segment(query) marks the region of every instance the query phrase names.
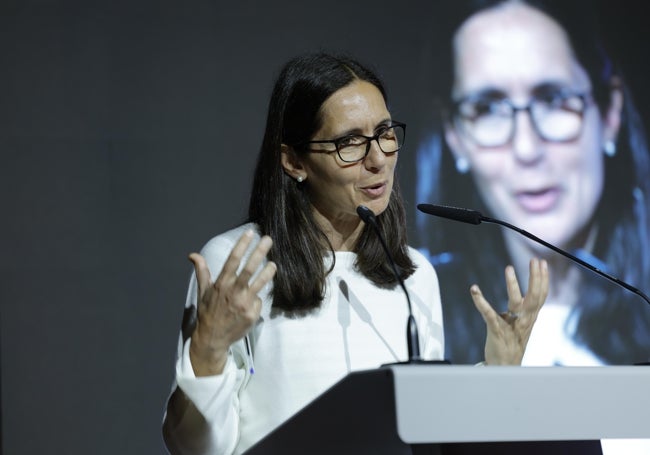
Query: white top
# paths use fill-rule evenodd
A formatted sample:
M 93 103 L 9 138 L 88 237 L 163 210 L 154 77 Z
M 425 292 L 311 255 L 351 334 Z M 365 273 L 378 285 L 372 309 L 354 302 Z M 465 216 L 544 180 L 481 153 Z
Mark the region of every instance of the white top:
M 335 267 L 327 278 L 327 294 L 320 308 L 304 317 L 271 316 L 270 284 L 260 293 L 263 303 L 261 318 L 249 335 L 254 363 L 254 374 L 250 374 L 251 362 L 243 340 L 233 345 L 223 375 L 195 378 L 189 358 L 189 342 L 179 344 L 179 355 L 176 367 L 176 383 L 202 415 L 206 422 L 193 428 L 180 422 L 171 424 L 174 430 L 166 431 L 166 439 L 173 453 L 240 454 L 352 371 L 375 368 L 385 363 L 407 360 L 406 326 L 408 311 L 406 299 L 400 285 L 391 290 L 380 289 L 353 268 L 356 253 L 338 251 L 335 255 Z M 410 248 L 409 253 L 417 268 L 416 272 L 405 281 L 419 330 L 421 356 L 426 359 L 442 359 L 444 348 L 441 308 L 437 275 L 429 262 L 416 250 Z M 215 279 L 232 248 L 245 229 L 255 226 L 248 224 L 209 240 L 202 252 Z M 185 306 L 196 305 L 196 280 L 192 278 Z M 324 259 L 329 264 L 333 257 L 329 256 Z
M 576 343 L 574 336 L 577 319 L 571 316 L 571 306 L 557 304 L 551 305 L 545 304 L 539 313 L 528 342 L 522 362 L 523 366 L 599 366 L 604 364 L 590 350 Z
M 545 305 L 539 313 L 528 342 L 522 364 L 526 366 L 549 366 L 553 365 L 574 366 L 604 366 L 603 362 L 599 359 L 588 349 L 576 343 L 574 336 L 577 320 L 572 315 L 570 306 L 557 304 L 553 305 Z M 601 444 L 603 455 L 650 455 L 650 439 L 602 439 Z

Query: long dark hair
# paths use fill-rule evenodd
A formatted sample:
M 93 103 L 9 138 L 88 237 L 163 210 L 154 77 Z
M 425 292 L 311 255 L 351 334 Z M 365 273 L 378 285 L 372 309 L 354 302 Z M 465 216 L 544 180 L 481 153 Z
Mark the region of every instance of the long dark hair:
M 298 145 L 310 140 L 321 126 L 321 106 L 335 92 L 357 80 L 367 81 L 377 87 L 386 101 L 386 91 L 380 79 L 370 70 L 351 58 L 316 52 L 294 58 L 283 67 L 275 84 L 270 101 L 264 138 L 257 162 L 249 205 L 249 221 L 256 223 L 262 234 L 270 235 L 275 242 L 269 256 L 278 266 L 273 288 L 273 308 L 294 315 L 319 307 L 325 295 L 326 269 L 324 258 L 329 252 L 335 261 L 333 248 L 314 218 L 306 189 L 309 182 L 298 183 L 284 172 L 281 163 L 281 144 L 292 145 L 297 153 L 303 153 Z M 403 279 L 411 275 L 416 269 L 409 256 L 406 240 L 405 214 L 398 184 L 395 180 L 387 209 L 376 217 Z M 354 248 L 357 257 L 355 265 L 360 272 L 378 286 L 392 288 L 397 281 L 387 263 L 380 243 L 375 233 L 365 226 Z
M 610 48 L 598 30 L 598 18 L 590 2 L 522 0 L 518 1 L 544 12 L 565 30 L 577 59 L 592 80 L 594 98 L 602 115 L 608 107 L 613 80 L 618 80 L 624 96 L 624 109 L 617 144 L 617 154 L 606 161 L 604 191 L 591 221 L 599 223 L 598 237 L 592 253 L 574 251 L 587 261 L 642 289 L 650 286 L 650 226 L 648 217 L 650 181 L 650 163 L 643 127 L 621 69 L 610 57 Z M 451 40 L 462 23 L 477 12 L 511 2 L 511 0 L 452 1 L 436 30 L 446 36 L 437 35 L 432 41 L 446 46 L 443 51 L 428 50 L 434 55 L 448 57 L 446 64 L 436 66 L 437 82 L 435 131 L 421 143 L 418 153 L 417 201 L 469 207 L 489 213 L 470 175 L 458 174 L 442 136 L 443 126 L 447 118 L 453 78 L 453 59 Z M 650 311 L 639 297 L 623 289 L 609 285 L 602 278 L 588 272 L 583 275 L 583 285 L 572 317 L 576 319 L 575 341 L 589 349 L 605 363 L 626 364 L 646 360 L 650 352 Z M 456 273 L 466 273 L 468 278 L 493 287 L 490 291 L 496 302 L 507 302 L 503 287 L 494 285 L 502 282 L 502 268 L 509 262 L 500 230 L 483 228 L 479 235 L 476 230 L 466 231 L 462 238 L 457 233 L 464 228 L 445 222 L 437 222 L 424 214 L 416 214 L 418 242 L 441 267 L 448 267 Z M 452 330 L 483 336 L 485 332 L 482 321 L 473 316 L 473 308 L 450 302 L 445 308 L 445 325 L 450 357 L 463 358 L 463 350 L 471 348 L 472 344 L 456 342 Z M 445 303 L 445 281 L 441 278 L 443 297 Z

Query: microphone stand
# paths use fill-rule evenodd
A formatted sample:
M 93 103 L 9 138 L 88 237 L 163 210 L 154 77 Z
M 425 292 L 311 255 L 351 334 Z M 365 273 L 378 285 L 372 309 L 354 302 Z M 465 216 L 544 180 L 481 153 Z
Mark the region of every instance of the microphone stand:
M 417 208 L 424 213 L 445 218 L 477 225 L 483 222 L 497 224 L 513 230 L 526 237 L 550 249 L 575 262 L 587 269 L 615 283 L 639 296 L 650 305 L 650 298 L 644 293 L 635 287 L 603 271 L 581 259 L 547 242 L 524 230 L 504 221 L 488 217 L 475 210 L 429 204 L 418 204 Z
M 377 223 L 375 214 L 367 207 L 361 205 L 357 207 L 357 212 L 359 216 L 364 222 L 372 227 L 378 237 L 390 264 L 393 272 L 399 283 L 406 297 L 408 306 L 408 311 L 407 328 L 406 332 L 408 353 L 408 360 L 404 362 L 398 362 L 381 365 L 384 366 L 406 364 L 449 364 L 450 362 L 446 360 L 425 360 L 420 357 L 419 336 L 416 322 L 412 310 L 412 306 L 409 294 L 401 277 L 394 261 Z
M 623 287 L 639 296 L 649 304 L 650 304 L 650 298 L 643 292 L 631 285 L 607 273 L 579 258 L 543 240 L 526 231 L 519 228 L 504 221 L 495 219 L 481 215 L 481 221 L 500 225 L 513 230 L 528 238 L 537 242 L 562 255 L 574 261 L 580 265 Z

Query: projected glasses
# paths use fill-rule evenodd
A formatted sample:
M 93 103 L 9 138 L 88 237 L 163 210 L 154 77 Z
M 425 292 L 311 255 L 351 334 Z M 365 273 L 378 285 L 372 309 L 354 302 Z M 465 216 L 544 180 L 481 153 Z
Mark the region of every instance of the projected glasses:
M 589 94 L 563 91 L 534 96 L 527 105 L 517 106 L 509 99 L 504 97 L 487 96 L 483 94 L 464 98 L 454 103 L 455 118 L 457 126 L 479 146 L 487 148 L 504 146 L 510 143 L 514 136 L 516 129 L 515 117 L 518 112 L 523 111 L 527 112 L 535 130 L 541 139 L 550 142 L 567 142 L 576 139 L 581 133 L 584 113 L 587 107 Z

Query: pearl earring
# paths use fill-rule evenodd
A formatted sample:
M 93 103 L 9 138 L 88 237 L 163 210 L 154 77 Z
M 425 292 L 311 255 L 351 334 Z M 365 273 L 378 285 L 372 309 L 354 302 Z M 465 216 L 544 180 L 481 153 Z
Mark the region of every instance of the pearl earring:
M 607 140 L 603 145 L 603 150 L 606 155 L 610 157 L 611 157 L 615 156 L 616 152 L 616 145 L 614 141 L 612 140 Z
M 298 183 L 302 183 L 304 179 L 302 176 L 298 176 L 296 180 L 297 180 Z
M 457 171 L 462 174 L 464 174 L 468 172 L 470 168 L 469 162 L 466 158 L 462 157 L 458 157 L 455 162 L 455 166 Z

